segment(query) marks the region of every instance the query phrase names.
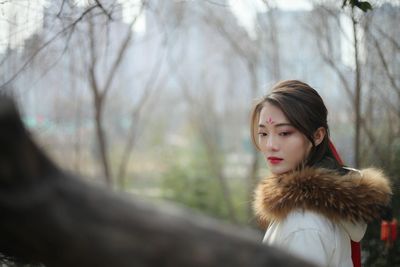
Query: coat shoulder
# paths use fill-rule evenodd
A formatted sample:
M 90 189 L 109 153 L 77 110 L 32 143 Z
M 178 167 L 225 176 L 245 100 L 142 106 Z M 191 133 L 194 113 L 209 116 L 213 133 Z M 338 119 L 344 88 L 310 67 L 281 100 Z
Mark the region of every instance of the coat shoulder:
M 273 176 L 263 179 L 257 187 L 255 191 L 254 210 L 260 222 L 275 220 L 281 220 L 287 217 L 289 213 L 294 210 L 311 211 L 322 215 L 335 222 L 342 220 L 353 221 L 353 222 L 360 221 L 368 222 L 379 217 L 383 207 L 387 206 L 390 200 L 392 193 L 391 186 L 388 178 L 384 175 L 382 171 L 374 168 L 365 169 L 358 171 L 350 171 L 346 174 L 342 175 L 331 170 L 312 168 L 306 168 L 306 169 L 279 176 Z

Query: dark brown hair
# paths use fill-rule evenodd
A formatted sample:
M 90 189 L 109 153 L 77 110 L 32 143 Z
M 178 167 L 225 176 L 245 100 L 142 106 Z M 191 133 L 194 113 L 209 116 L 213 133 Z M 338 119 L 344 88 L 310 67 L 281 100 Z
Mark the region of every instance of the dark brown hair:
M 301 132 L 311 142 L 312 146 L 311 152 L 305 162 L 305 166 L 319 166 L 335 169 L 340 168 L 340 164 L 335 160 L 329 146 L 329 128 L 327 122 L 327 116 L 328 112 L 322 99 L 318 92 L 306 83 L 296 80 L 288 80 L 279 82 L 273 86 L 271 92 L 256 102 L 252 110 L 251 117 L 251 135 L 252 141 L 256 148 L 260 150 L 258 145 L 257 134 L 258 121 L 261 110 L 266 102 L 276 106 L 281 109 L 291 124 Z M 326 134 L 322 142 L 316 147 L 313 136 L 316 130 L 321 127 L 325 127 Z

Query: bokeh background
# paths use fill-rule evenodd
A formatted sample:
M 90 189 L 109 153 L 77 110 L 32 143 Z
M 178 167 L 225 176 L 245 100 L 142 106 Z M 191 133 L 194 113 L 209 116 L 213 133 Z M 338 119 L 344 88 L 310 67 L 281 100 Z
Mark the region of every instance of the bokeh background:
M 0 93 L 12 95 L 19 104 L 25 124 L 41 147 L 64 169 L 79 174 L 83 179 L 125 194 L 138 195 L 151 201 L 171 201 L 230 223 L 257 228 L 251 205 L 254 185 L 269 172 L 262 158 L 252 146 L 249 131 L 249 114 L 254 100 L 267 93 L 272 84 L 282 79 L 297 79 L 307 82 L 321 94 L 328 108 L 331 137 L 347 165 L 357 168 L 372 166 L 383 168 L 394 184 L 393 215 L 399 217 L 400 126 L 400 1 L 367 1 L 208 0 L 0 0 Z M 362 245 L 364 266 L 400 266 L 399 244 L 389 247 L 380 239 L 380 220 L 370 225 Z

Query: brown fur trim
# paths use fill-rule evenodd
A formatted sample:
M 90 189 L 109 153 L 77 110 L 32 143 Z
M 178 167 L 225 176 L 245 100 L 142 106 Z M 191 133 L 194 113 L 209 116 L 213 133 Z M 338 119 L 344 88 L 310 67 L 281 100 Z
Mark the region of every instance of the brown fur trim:
M 266 223 L 272 220 L 282 220 L 293 210 L 298 209 L 314 211 L 323 215 L 334 221 L 342 220 L 359 221 L 369 222 L 375 218 L 379 218 L 383 207 L 388 205 L 392 194 L 389 181 L 381 171 L 371 168 L 359 171 L 352 171 L 347 174 L 342 176 L 333 171 L 325 169 L 308 168 L 278 176 L 267 177 L 260 182 L 255 191 L 255 199 L 253 205 L 256 215 L 261 222 Z

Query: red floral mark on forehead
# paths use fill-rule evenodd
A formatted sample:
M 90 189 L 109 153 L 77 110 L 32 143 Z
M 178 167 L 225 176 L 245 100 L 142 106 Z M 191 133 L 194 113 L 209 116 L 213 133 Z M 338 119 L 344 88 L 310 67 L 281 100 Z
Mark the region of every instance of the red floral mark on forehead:
M 268 124 L 274 124 L 274 122 L 270 116 L 267 121 Z

